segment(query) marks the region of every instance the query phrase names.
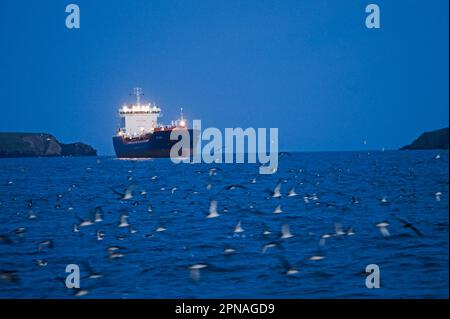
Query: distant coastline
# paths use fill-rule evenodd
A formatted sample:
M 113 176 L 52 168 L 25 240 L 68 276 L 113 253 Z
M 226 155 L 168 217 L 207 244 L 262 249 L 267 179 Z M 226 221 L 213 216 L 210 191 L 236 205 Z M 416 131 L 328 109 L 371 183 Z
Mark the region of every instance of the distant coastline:
M 0 158 L 17 157 L 51 157 L 74 156 L 97 156 L 97 150 L 91 146 L 82 142 L 68 143 L 62 143 L 55 137 L 48 133 L 5 132 L 0 132 Z M 399 150 L 449 150 L 449 127 L 423 133 L 410 144 L 403 146 Z
M 97 151 L 91 146 L 80 142 L 65 144 L 58 141 L 53 135 L 46 133 L 33 133 L 11 132 L 0 132 L 0 157 L 49 157 L 72 156 L 97 156 Z
M 410 144 L 402 147 L 400 150 L 427 150 L 438 149 L 449 150 L 449 127 L 428 132 L 424 132 L 415 140 Z

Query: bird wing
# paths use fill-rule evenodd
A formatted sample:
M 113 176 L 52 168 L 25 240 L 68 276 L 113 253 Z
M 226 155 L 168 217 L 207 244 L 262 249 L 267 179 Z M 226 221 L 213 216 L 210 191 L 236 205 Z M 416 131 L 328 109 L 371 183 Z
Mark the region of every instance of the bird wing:
M 110 188 L 114 193 L 120 196 L 121 199 L 123 196 L 124 198 L 125 194 L 118 191 L 112 188 Z
M 237 184 L 233 184 L 226 186 L 225 189 L 228 190 L 232 189 L 233 187 L 236 188 L 247 189 L 247 187 Z
M 413 230 L 418 236 L 423 236 L 423 234 L 414 226 L 410 224 L 408 227 L 409 228 Z
M 401 222 L 406 225 L 411 223 L 409 223 L 409 222 L 403 219 L 396 217 L 394 217 L 394 219 Z
M 413 225 L 409 222 L 403 219 L 396 217 L 393 218 L 403 223 L 404 225 L 404 227 L 409 228 L 415 232 L 418 236 L 423 236 L 423 234 Z

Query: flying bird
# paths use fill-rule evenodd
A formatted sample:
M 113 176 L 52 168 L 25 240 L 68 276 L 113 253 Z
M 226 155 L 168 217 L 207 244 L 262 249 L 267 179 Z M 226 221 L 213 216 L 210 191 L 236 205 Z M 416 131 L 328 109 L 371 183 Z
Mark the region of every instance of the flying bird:
M 110 188 L 113 192 L 119 196 L 118 199 L 123 200 L 128 200 L 133 198 L 132 190 L 131 188 L 127 188 L 124 193 L 118 191 L 112 188 Z
M 273 212 L 274 214 L 278 214 L 283 212 L 281 208 L 281 205 L 277 205 L 277 206 Z
M 274 198 L 278 198 L 282 196 L 280 191 L 281 189 L 281 182 L 278 182 L 276 186 L 272 192 L 271 191 L 271 196 Z
M 90 219 L 83 219 L 77 215 L 74 216 L 79 220 L 80 223 L 79 223 L 78 227 L 84 227 L 88 226 L 93 225 L 93 221 Z
M 296 192 L 294 187 L 289 191 L 288 196 L 289 197 L 293 197 L 298 195 Z
M 381 222 L 377 224 L 376 223 L 376 227 L 378 227 L 381 233 L 385 238 L 390 236 L 390 233 L 387 228 L 389 225 L 389 223 L 387 222 Z
M 279 242 L 277 241 L 272 241 L 274 242 L 270 242 L 264 245 L 262 249 L 262 253 L 265 254 L 269 249 L 274 248 L 278 248 L 282 249 L 283 248 Z
M 200 270 L 205 268 L 208 266 L 205 264 L 195 264 L 189 267 L 189 268 L 191 271 L 191 278 L 196 281 L 198 281 L 200 278 Z
M 128 219 L 128 215 L 126 213 L 122 213 L 120 216 L 119 225 L 117 226 L 121 228 L 123 227 L 127 227 L 129 226 Z
M 103 213 L 103 209 L 99 206 L 95 207 L 95 208 L 93 212 L 94 216 L 94 222 L 98 223 L 99 222 L 103 221 L 103 217 L 102 219 Z
M 288 224 L 284 224 L 283 226 L 282 224 L 281 235 L 281 239 L 286 239 L 294 237 L 290 231 L 290 226 Z
M 19 227 L 15 229 L 15 232 L 18 237 L 23 237 L 23 236 L 25 232 L 25 227 Z
M 237 251 L 235 249 L 230 247 L 226 247 L 224 250 L 224 253 L 227 254 L 231 254 Z
M 402 223 L 404 228 L 408 228 L 415 232 L 418 236 L 422 237 L 423 235 L 416 227 L 409 222 L 403 219 L 393 216 L 394 219 L 401 222 Z
M 271 232 L 267 225 L 263 223 L 264 229 L 262 233 L 263 236 L 266 237 L 270 235 L 271 233 Z
M 277 257 L 280 261 L 282 265 L 286 271 L 285 274 L 289 276 L 292 275 L 298 274 L 299 272 L 298 268 L 296 267 L 295 267 L 288 262 L 287 259 L 282 256 L 278 255 Z
M 215 218 L 221 215 L 217 212 L 217 201 L 215 200 L 213 200 L 210 202 L 209 213 L 206 218 Z
M 233 190 L 237 188 L 243 189 L 247 189 L 247 187 L 237 184 L 231 184 L 233 185 L 229 185 L 224 188 L 227 190 Z
M 103 240 L 104 238 L 104 232 L 100 231 L 97 231 L 96 236 L 98 241 L 99 240 Z
M 41 242 L 40 242 L 38 246 L 38 250 L 41 251 L 44 247 L 53 248 L 53 241 L 51 240 L 46 240 Z
M 239 221 L 234 230 L 234 233 L 239 233 L 244 232 L 244 230 L 241 226 L 241 221 Z
M 91 279 L 96 279 L 102 277 L 102 275 L 94 270 L 91 266 L 88 261 L 85 261 L 81 263 L 83 267 L 87 272 L 88 273 L 87 277 Z

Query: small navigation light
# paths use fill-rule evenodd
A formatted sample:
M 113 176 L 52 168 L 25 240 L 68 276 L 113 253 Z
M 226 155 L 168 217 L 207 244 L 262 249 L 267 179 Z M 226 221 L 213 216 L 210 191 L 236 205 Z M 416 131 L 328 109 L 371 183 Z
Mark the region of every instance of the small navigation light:
M 185 127 L 186 125 L 185 121 L 183 120 L 181 120 L 179 124 L 180 124 L 180 127 Z

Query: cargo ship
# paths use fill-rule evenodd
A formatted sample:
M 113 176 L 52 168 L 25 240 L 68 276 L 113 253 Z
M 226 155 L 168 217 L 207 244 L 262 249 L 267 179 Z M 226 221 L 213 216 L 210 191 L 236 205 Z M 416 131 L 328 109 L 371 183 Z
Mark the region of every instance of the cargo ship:
M 174 133 L 188 133 L 190 138 L 189 141 L 189 147 L 186 147 L 184 151 L 177 152 L 177 157 L 193 156 L 198 139 L 197 131 L 187 127 L 187 122 L 183 115 L 183 111 L 181 107 L 180 118 L 174 121 L 169 125 L 165 125 L 158 123 L 158 118 L 162 116 L 161 110 L 157 105 L 150 103 L 141 103 L 141 97 L 143 93 L 141 88 L 134 88 L 132 95 L 136 95 L 136 102 L 131 104 L 124 105 L 118 109 L 119 127 L 115 136 L 113 136 L 113 145 L 117 158 L 165 158 L 170 157 L 170 151 L 172 147 L 181 137 L 176 140 L 171 140 L 171 133 L 174 131 L 180 131 Z

